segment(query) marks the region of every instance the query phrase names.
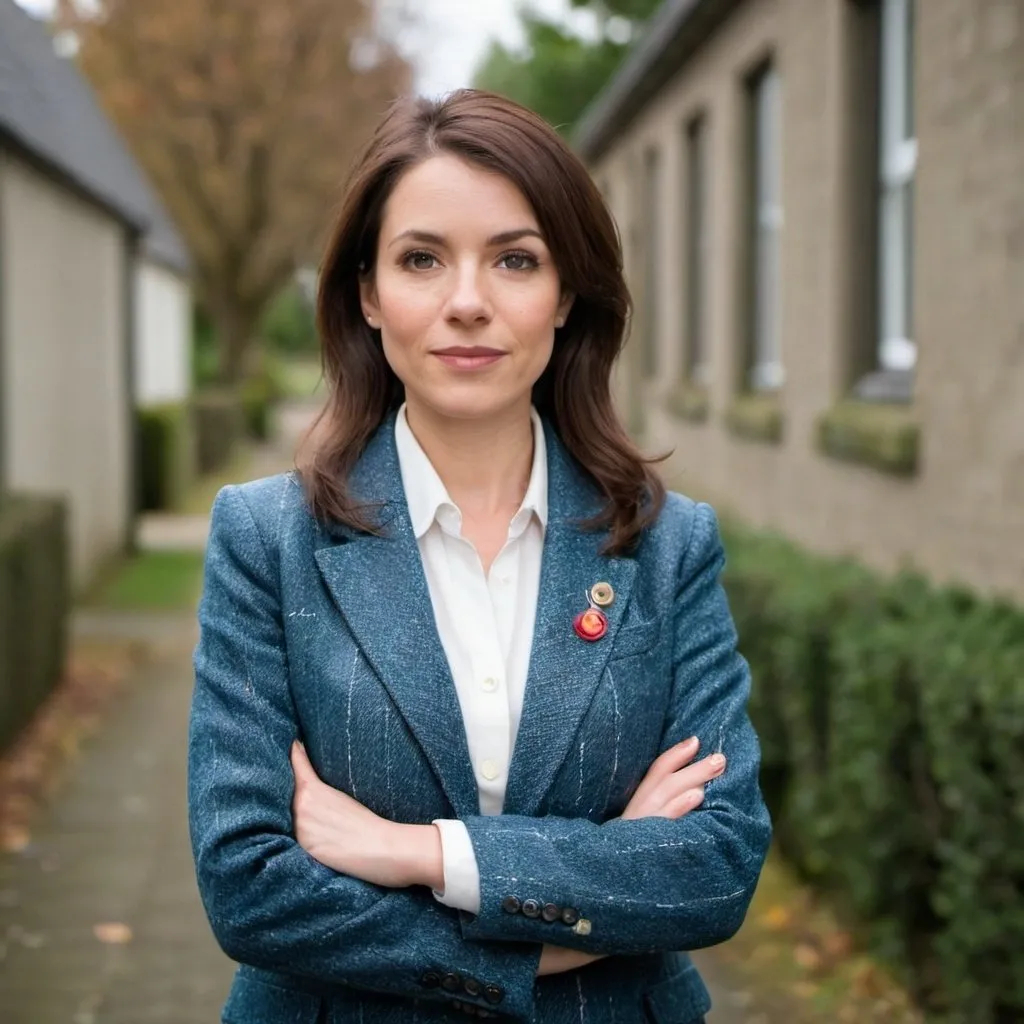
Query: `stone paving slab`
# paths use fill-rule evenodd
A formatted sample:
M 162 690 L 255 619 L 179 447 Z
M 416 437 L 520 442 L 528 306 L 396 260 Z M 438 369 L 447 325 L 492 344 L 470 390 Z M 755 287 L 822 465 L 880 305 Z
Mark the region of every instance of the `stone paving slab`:
M 219 950 L 209 930 L 196 890 L 187 830 L 185 740 L 191 689 L 188 643 L 182 642 L 176 655 L 151 666 L 121 692 L 99 733 L 87 743 L 52 806 L 35 824 L 32 844 L 20 854 L 0 856 L 0 1021 L 9 1024 L 209 1024 L 218 1020 L 234 966 Z M 93 933 L 94 925 L 106 922 L 122 923 L 132 928 L 132 942 L 122 945 L 104 945 Z M 191 637 L 191 628 L 180 629 L 179 636 Z

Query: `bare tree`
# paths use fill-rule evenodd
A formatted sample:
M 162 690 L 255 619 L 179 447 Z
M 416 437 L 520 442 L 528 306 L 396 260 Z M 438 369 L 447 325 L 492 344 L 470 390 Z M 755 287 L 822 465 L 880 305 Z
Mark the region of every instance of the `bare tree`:
M 79 33 L 79 62 L 181 229 L 195 263 L 198 297 L 216 325 L 221 349 L 219 375 L 224 382 L 235 382 L 243 373 L 256 322 L 268 301 L 319 248 L 342 180 L 358 148 L 389 101 L 409 85 L 409 67 L 375 30 L 372 5 L 366 0 L 108 0 L 91 12 L 64 0 L 58 21 Z

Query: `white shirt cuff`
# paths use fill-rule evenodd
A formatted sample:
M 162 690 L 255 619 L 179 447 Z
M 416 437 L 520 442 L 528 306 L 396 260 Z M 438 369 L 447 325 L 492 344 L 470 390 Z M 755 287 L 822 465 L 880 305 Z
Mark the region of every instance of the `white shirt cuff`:
M 468 831 L 462 821 L 439 819 L 431 823 L 440 829 L 445 889 L 442 894 L 434 890 L 434 897 L 444 905 L 476 915 L 480 908 L 480 883 L 478 866 Z

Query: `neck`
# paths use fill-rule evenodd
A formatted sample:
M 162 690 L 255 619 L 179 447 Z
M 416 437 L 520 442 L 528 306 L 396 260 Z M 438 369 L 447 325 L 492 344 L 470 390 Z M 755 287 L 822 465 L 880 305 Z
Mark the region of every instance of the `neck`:
M 499 514 L 512 514 L 521 503 L 528 485 L 533 461 L 533 437 L 529 403 L 485 419 L 467 420 L 438 416 L 428 409 L 408 403 L 406 413 L 410 428 L 444 484 L 451 498 L 464 514 L 475 517 Z

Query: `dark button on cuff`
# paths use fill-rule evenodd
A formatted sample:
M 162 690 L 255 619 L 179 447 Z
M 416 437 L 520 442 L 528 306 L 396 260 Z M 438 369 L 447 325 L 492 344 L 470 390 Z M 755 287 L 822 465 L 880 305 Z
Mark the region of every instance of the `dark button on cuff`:
M 551 923 L 556 921 L 560 918 L 562 910 L 559 906 L 552 903 L 547 903 L 543 907 L 541 916 L 545 922 Z
M 427 971 L 421 978 L 421 983 L 425 988 L 432 989 L 437 988 L 441 983 L 441 977 L 437 972 L 431 971 Z
M 540 915 L 541 911 L 541 904 L 537 901 L 532 899 L 528 899 L 522 902 L 522 912 L 526 917 L 534 919 Z
M 503 989 L 496 985 L 488 985 L 484 991 L 484 996 L 488 1003 L 495 1005 L 499 1004 L 503 999 L 505 994 Z
M 522 905 L 521 901 L 515 895 L 511 895 L 504 898 L 502 902 L 502 910 L 509 914 L 515 914 L 521 911 Z
M 562 909 L 561 916 L 562 922 L 568 926 L 572 926 L 576 924 L 580 917 L 579 911 L 575 908 L 567 907 Z
M 461 990 L 462 986 L 462 981 L 460 975 L 453 973 L 448 973 L 443 978 L 441 982 L 443 989 L 449 992 L 457 992 Z
M 482 983 L 473 978 L 466 978 L 464 982 L 464 990 L 470 995 L 475 997 L 480 995 L 483 989 Z

